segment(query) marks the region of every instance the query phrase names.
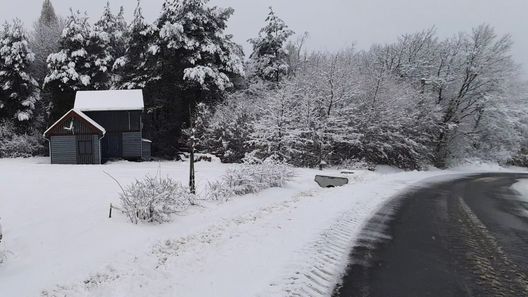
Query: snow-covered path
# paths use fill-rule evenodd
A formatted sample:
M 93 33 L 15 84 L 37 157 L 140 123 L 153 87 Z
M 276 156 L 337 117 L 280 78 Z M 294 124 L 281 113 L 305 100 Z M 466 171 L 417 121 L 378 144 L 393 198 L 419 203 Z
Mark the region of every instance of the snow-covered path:
M 386 174 L 358 172 L 349 186 L 333 189 L 319 189 L 312 180 L 317 171 L 298 169 L 296 179 L 283 189 L 270 189 L 255 195 L 249 195 L 223 204 L 209 203 L 200 208 L 193 209 L 165 225 L 132 225 L 119 215 L 110 220 L 106 218 L 109 202 L 116 202 L 118 187 L 104 174 L 103 169 L 125 183 L 149 173 L 154 175 L 157 171 L 185 180 L 187 165 L 178 162 L 148 163 L 116 163 L 103 166 L 52 166 L 33 160 L 0 160 L 0 214 L 5 235 L 6 262 L 0 265 L 0 296 L 39 296 L 44 289 L 43 296 L 128 296 L 238 296 L 266 296 L 325 295 L 331 290 L 344 268 L 348 251 L 364 223 L 382 204 L 402 189 L 425 178 L 446 173 L 440 172 L 415 172 Z M 229 165 L 202 163 L 198 165 L 198 180 L 205 186 L 205 181 L 217 179 Z

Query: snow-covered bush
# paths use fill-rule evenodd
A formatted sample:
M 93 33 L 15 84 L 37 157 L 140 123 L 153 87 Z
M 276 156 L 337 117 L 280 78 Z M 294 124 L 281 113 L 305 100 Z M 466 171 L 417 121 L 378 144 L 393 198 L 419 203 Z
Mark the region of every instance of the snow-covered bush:
M 20 135 L 16 134 L 14 126 L 10 121 L 6 121 L 1 123 L 0 124 L 0 145 L 0 158 L 16 158 L 23 157 L 25 158 L 37 155 L 42 153 L 44 148 L 43 144 L 45 139 L 37 132 L 33 132 L 30 134 L 22 134 Z
M 338 169 L 350 169 L 348 170 L 357 169 L 373 169 L 375 166 L 375 164 L 370 163 L 366 161 L 363 159 L 357 159 L 351 158 L 353 159 L 347 159 L 343 161 L 338 165 Z
M 172 179 L 168 177 L 154 176 L 156 177 L 146 176 L 143 179 L 137 180 L 132 184 L 124 188 L 120 195 L 121 205 L 121 211 L 128 216 L 132 223 L 146 222 L 151 223 L 151 222 L 162 223 L 171 221 L 172 215 L 185 210 L 193 204 L 196 198 L 192 193 L 191 195 L 188 189 Z
M 273 187 L 282 187 L 293 177 L 294 173 L 292 169 L 288 166 L 283 164 L 271 161 L 266 161 L 260 164 L 245 164 L 228 170 L 221 180 L 209 184 L 208 193 L 208 198 L 212 200 L 228 200 L 232 197 L 254 193 Z
M 528 167 L 528 149 L 524 149 L 526 150 L 523 150 L 511 158 L 507 163 L 510 165 L 522 167 Z
M 34 135 L 29 135 L 25 134 L 23 135 L 16 135 L 12 137 L 14 138 L 3 140 L 0 144 L 0 158 L 27 158 L 39 154 L 43 149 L 42 143 L 39 137 Z

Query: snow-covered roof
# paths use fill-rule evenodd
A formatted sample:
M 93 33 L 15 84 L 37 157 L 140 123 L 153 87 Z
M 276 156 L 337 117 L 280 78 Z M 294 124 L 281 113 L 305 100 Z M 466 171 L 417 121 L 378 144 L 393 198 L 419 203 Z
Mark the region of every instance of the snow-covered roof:
M 72 109 L 64 115 L 43 133 L 43 134 L 45 138 L 48 132 L 49 132 L 57 125 L 66 117 L 73 112 L 75 113 L 88 122 L 92 125 L 97 129 L 102 132 L 103 135 L 107 134 L 105 128 L 100 125 L 81 111 L 79 110 Z
M 106 90 L 104 91 L 77 91 L 74 107 L 75 110 L 86 111 L 108 111 L 131 110 L 144 110 L 144 104 L 142 90 Z

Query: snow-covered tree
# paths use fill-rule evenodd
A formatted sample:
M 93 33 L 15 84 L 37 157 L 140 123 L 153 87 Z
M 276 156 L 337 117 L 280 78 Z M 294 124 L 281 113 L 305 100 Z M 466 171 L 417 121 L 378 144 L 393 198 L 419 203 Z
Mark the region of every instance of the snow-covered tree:
M 222 98 L 226 89 L 232 86 L 231 77 L 243 75 L 244 71 L 238 46 L 232 41 L 232 36 L 225 33 L 227 22 L 233 11 L 231 8 L 226 9 L 208 6 L 207 0 L 166 0 L 163 5 L 162 13 L 155 25 L 160 38 L 149 46 L 149 59 L 156 60 L 158 68 L 153 72 L 157 74 L 154 81 L 146 85 L 149 95 L 147 99 L 151 112 L 151 126 L 154 138 L 158 140 L 159 146 L 168 152 L 174 153 L 181 127 L 189 118 L 189 110 L 193 108 L 197 102 L 212 101 L 217 101 Z
M 314 166 L 323 161 L 336 164 L 349 160 L 361 160 L 373 164 L 384 164 L 413 170 L 433 163 L 440 166 L 469 157 L 504 162 L 516 154 L 512 161 L 524 165 L 527 148 L 526 102 L 522 99 L 528 97 L 526 90 L 519 87 L 522 83 L 517 78 L 516 68 L 509 55 L 510 40 L 508 36 L 498 38 L 489 26 L 480 26 L 468 34 L 459 34 L 452 38 L 441 40 L 436 37 L 434 28 L 411 34 L 405 34 L 394 43 L 373 46 L 370 50 L 357 52 L 350 50 L 334 53 L 317 53 L 305 56 L 293 76 L 288 77 L 271 89 L 251 94 L 242 94 L 238 100 L 231 96 L 222 106 L 217 108 L 210 122 L 211 128 L 223 117 L 234 121 L 241 115 L 248 115 L 243 127 L 250 127 L 250 133 L 239 135 L 245 139 L 246 149 L 255 152 L 251 155 L 262 159 L 276 155 L 289 163 L 302 166 Z M 220 156 L 224 153 L 216 143 L 211 151 Z M 243 110 L 236 109 L 237 101 L 253 108 Z M 212 135 L 209 139 L 222 139 Z M 228 106 L 227 112 L 222 107 Z
M 35 54 L 35 60 L 32 66 L 33 71 L 32 72 L 39 84 L 42 84 L 47 73 L 47 58 L 49 55 L 58 51 L 60 46 L 59 42 L 62 31 L 64 27 L 63 21 L 57 16 L 50 0 L 45 0 L 43 3 L 40 18 L 34 23 L 33 30 L 30 36 L 30 47 Z
M 214 113 L 210 114 L 213 110 L 209 109 L 203 113 L 202 118 L 204 118 L 200 132 L 199 150 L 205 153 L 210 153 L 219 157 L 223 162 L 232 163 L 241 162 L 247 154 L 252 152 L 254 149 L 250 142 L 250 137 L 254 130 L 254 117 L 257 113 L 257 102 L 260 101 L 265 91 L 262 85 L 252 85 L 246 90 L 242 90 L 229 95 L 225 101 L 214 106 Z
M 244 75 L 241 58 L 238 53 L 236 44 L 232 40 L 232 36 L 225 34 L 228 19 L 233 14 L 233 8 L 223 9 L 216 7 L 207 7 L 207 0 L 166 0 L 163 6 L 162 14 L 157 22 L 160 40 L 162 47 L 161 51 L 165 52 L 164 57 L 176 71 L 177 79 L 192 82 L 201 89 L 222 91 L 232 85 L 228 75 Z
M 156 73 L 158 69 L 161 69 L 161 65 L 158 65 L 158 60 L 155 58 L 160 48 L 156 41 L 157 28 L 151 25 L 145 23 L 139 0 L 138 4 L 134 12 L 134 18 L 129 29 L 125 53 L 117 59 L 114 65 L 114 69 L 118 76 L 118 88 L 130 89 L 139 88 L 145 88 L 148 83 L 155 81 L 159 79 L 159 73 Z
M 55 119 L 59 117 L 69 109 L 73 107 L 73 102 L 76 91 L 91 88 L 92 84 L 92 77 L 99 71 L 92 62 L 92 58 L 88 51 L 90 44 L 90 28 L 87 16 L 77 12 L 72 11 L 70 16 L 66 19 L 66 25 L 62 33 L 60 43 L 60 51 L 56 53 L 52 54 L 48 57 L 48 66 L 49 72 L 45 79 L 45 87 L 53 94 L 54 114 Z
M 265 80 L 278 83 L 288 72 L 289 67 L 288 62 L 288 54 L 285 48 L 287 40 L 294 32 L 290 30 L 283 20 L 276 16 L 272 8 L 270 6 L 270 11 L 266 19 L 266 24 L 261 30 L 257 38 L 249 40 L 253 47 L 253 51 L 250 57 L 252 65 L 257 76 Z
M 467 136 L 480 127 L 482 113 L 486 110 L 489 100 L 494 101 L 499 100 L 506 92 L 506 87 L 515 76 L 516 67 L 511 59 L 510 51 L 512 45 L 511 36 L 498 37 L 490 26 L 483 25 L 473 29 L 472 34 L 461 34 L 447 42 L 443 44 L 445 52 L 449 52 L 449 64 L 439 67 L 437 73 L 444 82 L 434 89 L 438 97 L 437 102 L 442 114 L 440 124 L 442 131 L 437 135 L 435 153 L 435 162 L 437 166 L 443 167 L 448 159 L 453 157 L 452 150 L 453 146 L 463 145 Z M 464 140 L 459 143 L 458 139 Z
M 288 84 L 274 90 L 270 90 L 259 107 L 259 114 L 254 126 L 254 131 L 251 136 L 250 143 L 257 149 L 257 153 L 262 159 L 272 156 L 279 160 L 286 161 L 290 161 L 295 154 L 293 146 L 291 145 L 294 127 L 299 123 L 299 113 L 297 98 L 295 92 L 296 85 Z
M 127 24 L 124 18 L 124 10 L 121 6 L 118 16 L 114 15 L 111 10 L 110 2 L 107 2 L 102 16 L 94 25 L 93 30 L 90 36 L 90 45 L 89 52 L 93 57 L 95 66 L 100 69 L 98 77 L 94 78 L 94 87 L 98 89 L 109 88 L 114 80 L 113 73 L 114 64 L 118 58 L 124 55 L 127 39 Z
M 128 41 L 129 35 L 128 28 L 129 26 L 125 18 L 124 13 L 124 8 L 122 5 L 116 17 L 116 27 L 113 35 L 115 44 L 114 49 L 115 52 L 114 55 L 117 59 L 118 58 L 124 55 L 126 50 L 126 45 Z M 138 1 L 138 7 L 139 5 L 139 0 Z
M 99 70 L 92 78 L 92 84 L 95 89 L 106 89 L 110 88 L 112 81 L 112 72 L 114 63 L 117 58 L 118 52 L 122 52 L 121 48 L 125 46 L 117 36 L 122 36 L 123 32 L 117 32 L 117 28 L 118 24 L 116 16 L 112 13 L 109 2 L 106 3 L 103 14 L 99 20 L 94 24 L 93 29 L 90 33 L 89 43 L 87 48 L 90 58 L 93 62 L 93 66 Z
M 0 119 L 14 120 L 18 128 L 30 128 L 28 123 L 34 116 L 35 103 L 39 100 L 40 96 L 37 83 L 30 73 L 30 64 L 34 59 L 34 55 L 28 45 L 28 38 L 20 20 L 16 20 L 11 24 L 5 23 L 0 33 Z

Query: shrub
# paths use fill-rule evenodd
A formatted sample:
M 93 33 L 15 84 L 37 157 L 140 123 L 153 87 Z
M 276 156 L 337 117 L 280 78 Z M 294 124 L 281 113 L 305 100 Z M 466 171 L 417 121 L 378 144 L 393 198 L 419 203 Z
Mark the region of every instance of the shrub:
M 7 121 L 0 123 L 0 139 L 3 139 L 0 143 L 0 158 L 16 158 L 23 157 L 25 158 L 37 155 L 42 153 L 44 149 L 44 140 L 41 134 L 35 131 L 32 131 L 28 134 L 17 134 L 13 125 L 11 122 Z
M 128 216 L 132 223 L 144 222 L 153 223 L 162 223 L 171 221 L 172 215 L 185 210 L 192 205 L 193 205 L 196 199 L 195 195 L 191 194 L 188 189 L 172 179 L 168 177 L 155 177 L 147 176 L 140 180 L 137 180 L 132 184 L 122 189 L 120 196 L 121 204 L 121 211 Z
M 366 169 L 371 170 L 375 169 L 375 165 L 366 161 L 363 159 L 347 159 L 343 161 L 338 165 L 338 169 L 350 169 L 348 170 L 357 169 Z
M 528 149 L 525 149 L 523 150 L 511 158 L 507 163 L 509 165 L 521 167 L 528 167 Z
M 25 134 L 23 135 L 15 135 L 10 139 L 6 139 L 0 143 L 0 158 L 26 158 L 34 156 L 39 154 L 42 152 L 43 148 L 41 140 L 38 136 Z
M 293 176 L 293 171 L 289 166 L 279 163 L 271 161 L 266 161 L 260 164 L 244 164 L 238 167 L 228 170 L 221 180 L 209 184 L 208 193 L 208 198 L 214 200 L 227 200 L 233 197 L 247 194 L 256 193 L 268 188 L 284 186 Z

